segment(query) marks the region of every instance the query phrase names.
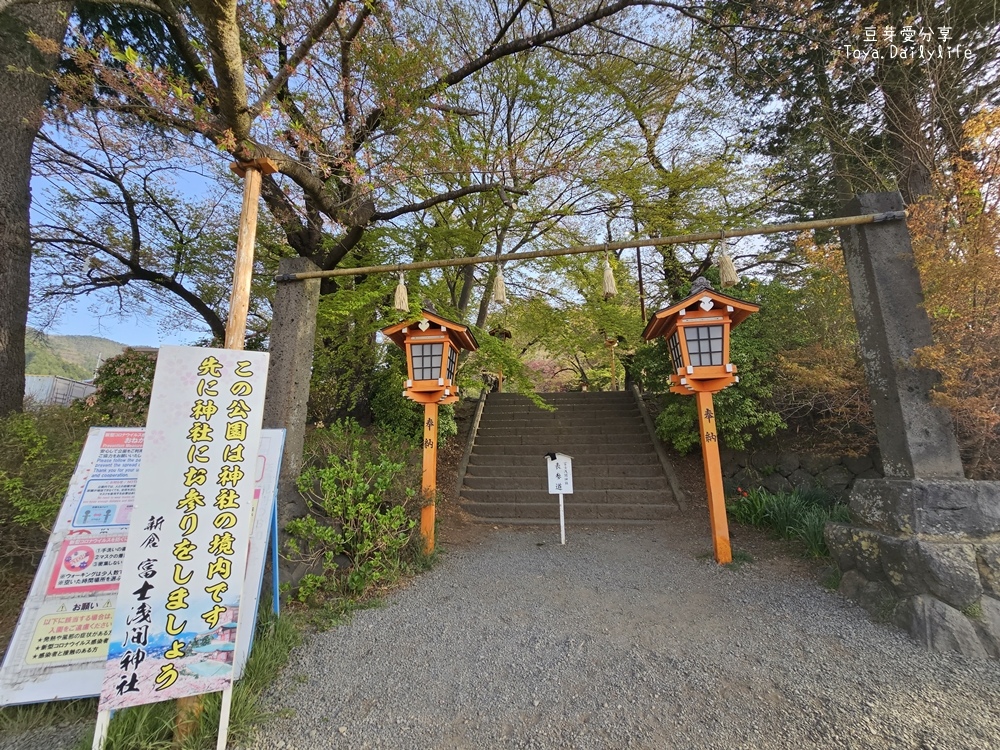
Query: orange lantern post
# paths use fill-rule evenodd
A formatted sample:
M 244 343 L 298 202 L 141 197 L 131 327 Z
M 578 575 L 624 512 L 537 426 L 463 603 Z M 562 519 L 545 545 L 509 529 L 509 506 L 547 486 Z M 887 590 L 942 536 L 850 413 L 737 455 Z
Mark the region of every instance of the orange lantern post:
M 408 371 L 404 394 L 407 398 L 424 405 L 422 493 L 426 502 L 421 512 L 421 532 L 425 541 L 425 552 L 431 553 L 434 548 L 436 473 L 438 438 L 438 405 L 454 403 L 458 400 L 458 389 L 454 382 L 459 350 L 475 351 L 479 346 L 468 327 L 448 320 L 423 309 L 421 319 L 401 323 L 382 329 L 382 333 L 405 351 Z
M 647 342 L 662 336 L 666 339 L 674 372 L 670 377 L 671 392 L 695 396 L 697 408 L 715 560 L 722 565 L 732 561 L 714 408 L 712 394 L 739 382 L 736 368 L 729 360 L 730 329 L 759 310 L 759 306 L 715 292 L 706 279 L 700 277 L 694 282 L 690 297 L 654 313 L 642 334 Z

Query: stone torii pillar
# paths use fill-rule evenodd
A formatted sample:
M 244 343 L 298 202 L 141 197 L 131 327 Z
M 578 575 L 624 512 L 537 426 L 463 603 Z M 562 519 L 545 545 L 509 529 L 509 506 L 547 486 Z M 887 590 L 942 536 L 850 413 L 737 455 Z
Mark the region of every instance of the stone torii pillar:
M 845 215 L 898 212 L 901 219 L 846 228 L 840 232 L 883 464 L 884 479 L 858 479 L 850 497 L 851 524 L 827 524 L 826 540 L 843 575 L 839 590 L 878 616 L 890 618 L 931 650 L 956 651 L 971 656 L 1000 658 L 1000 482 L 966 481 L 949 411 L 931 402 L 930 393 L 939 375 L 914 363 L 915 349 L 932 344 L 931 331 L 908 230 L 902 218 L 904 205 L 899 193 L 861 195 L 845 207 Z

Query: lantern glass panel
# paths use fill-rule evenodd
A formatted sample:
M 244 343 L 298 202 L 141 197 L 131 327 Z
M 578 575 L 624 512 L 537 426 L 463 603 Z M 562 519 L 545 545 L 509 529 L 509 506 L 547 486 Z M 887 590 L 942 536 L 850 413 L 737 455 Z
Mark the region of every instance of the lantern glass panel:
M 429 343 L 425 344 L 411 344 L 411 351 L 412 363 L 414 380 L 438 380 L 441 376 L 441 370 L 443 355 L 443 343 Z
M 676 330 L 668 340 L 669 353 L 672 361 L 674 371 L 676 371 L 683 368 L 684 366 L 680 348 L 678 332 L 677 334 Z
M 452 345 L 449 349 L 447 373 L 446 378 L 453 381 L 457 366 L 458 350 Z
M 702 366 L 717 366 L 723 364 L 723 325 L 709 325 L 707 326 L 690 326 L 685 328 L 685 338 L 691 365 L 695 367 Z

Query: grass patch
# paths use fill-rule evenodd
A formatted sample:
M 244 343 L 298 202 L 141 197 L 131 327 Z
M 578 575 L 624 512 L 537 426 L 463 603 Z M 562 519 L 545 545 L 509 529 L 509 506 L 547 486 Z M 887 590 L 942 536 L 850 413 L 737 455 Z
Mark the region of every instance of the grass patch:
M 836 565 L 831 565 L 821 580 L 821 585 L 831 591 L 838 591 L 843 575 L 838 566 Z
M 18 733 L 31 731 L 45 726 L 80 723 L 95 720 L 97 715 L 97 700 L 93 698 L 4 707 L 0 711 L 0 732 Z
M 833 502 L 829 493 L 820 487 L 781 493 L 771 493 L 759 488 L 747 491 L 741 490 L 727 505 L 727 512 L 730 518 L 740 523 L 757 527 L 771 529 L 778 538 L 800 542 L 804 556 L 816 558 L 830 557 L 824 536 L 826 523 L 850 521 L 849 508 L 845 505 Z
M 230 744 L 239 744 L 249 740 L 254 726 L 268 718 L 260 703 L 264 691 L 287 661 L 289 654 L 301 637 L 292 617 L 285 615 L 277 617 L 262 604 L 255 641 L 242 677 L 234 686 L 229 729 Z M 165 701 L 117 711 L 110 724 L 106 750 L 166 750 L 172 747 L 176 708 L 176 701 Z M 204 709 L 198 728 L 179 750 L 208 750 L 215 748 L 221 707 L 221 692 L 204 695 Z M 23 708 L 39 716 L 64 721 L 70 720 L 63 713 L 69 704 L 51 703 Z M 83 717 L 95 722 L 97 714 L 96 700 L 76 701 L 87 708 Z M 91 728 L 76 746 L 77 750 L 90 750 L 94 733 Z M 24 730 L 31 729 L 30 725 L 21 725 Z M 37 726 L 45 721 L 41 717 Z M 84 711 L 82 707 L 73 711 Z
M 969 618 L 978 620 L 984 617 L 983 607 L 980 601 L 976 601 L 968 606 L 961 610 L 962 614 Z
M 743 550 L 732 550 L 732 561 L 722 567 L 732 570 L 738 570 L 747 564 L 754 562 L 754 557 L 749 553 Z

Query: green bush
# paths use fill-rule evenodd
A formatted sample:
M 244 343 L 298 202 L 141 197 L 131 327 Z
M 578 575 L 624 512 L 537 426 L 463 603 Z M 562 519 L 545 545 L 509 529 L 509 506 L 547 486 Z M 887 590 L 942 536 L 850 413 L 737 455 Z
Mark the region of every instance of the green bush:
M 416 485 L 407 475 L 410 465 L 404 448 L 388 434 L 378 435 L 378 445 L 368 439 L 355 422 L 339 421 L 312 441 L 319 461 L 301 475 L 298 485 L 309 504 L 310 515 L 291 521 L 287 527 L 292 555 L 315 564 L 318 571 L 308 575 L 301 581 L 298 594 L 301 601 L 315 601 L 331 593 L 357 596 L 394 580 L 407 569 L 406 557 L 415 525 L 410 513 Z
M 656 433 L 661 440 L 669 444 L 681 455 L 686 455 L 700 443 L 700 436 L 697 424 L 697 415 L 693 398 L 687 398 L 671 394 L 664 397 L 664 404 L 662 409 L 656 417 L 655 423 Z
M 62 502 L 90 425 L 100 417 L 84 406 L 64 407 L 52 406 L 28 413 L 14 414 L 0 421 L 0 546 L 0 557 L 33 561 L 40 555 Z
M 87 400 L 115 426 L 144 426 L 148 412 L 156 363 L 155 354 L 127 349 L 122 354 L 108 359 L 102 364 L 94 381 L 96 393 Z

